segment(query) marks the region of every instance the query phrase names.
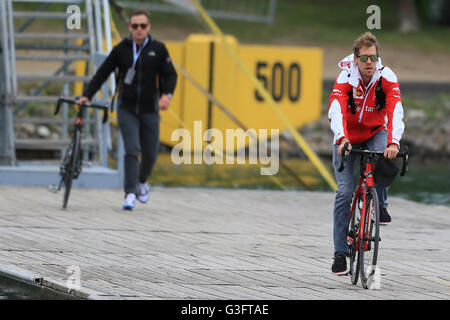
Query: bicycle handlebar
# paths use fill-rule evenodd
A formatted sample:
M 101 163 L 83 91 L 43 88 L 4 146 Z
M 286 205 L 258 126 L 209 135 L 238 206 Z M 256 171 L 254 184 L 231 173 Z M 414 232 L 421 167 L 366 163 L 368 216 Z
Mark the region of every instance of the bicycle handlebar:
M 400 176 L 404 176 L 405 174 L 408 170 L 408 164 L 409 150 L 407 146 L 404 146 L 402 151 L 399 151 L 399 152 L 396 157 L 398 158 L 402 157 L 403 158 L 403 162 L 401 171 Z M 378 151 L 367 149 L 353 149 L 349 151 L 352 153 L 362 155 L 366 154 L 367 155 L 373 155 L 382 156 L 384 155 L 384 151 Z M 344 161 L 347 155 L 349 142 L 346 142 L 342 150 L 341 164 L 339 168 L 338 167 L 338 172 L 342 172 L 345 166 Z
M 84 107 L 98 109 L 102 109 L 103 111 L 103 118 L 102 123 L 105 123 L 108 119 L 108 105 L 104 105 L 94 104 L 93 103 L 89 104 L 83 103 L 80 105 L 78 102 L 78 98 L 72 99 L 66 98 L 62 96 L 58 99 L 54 115 L 56 115 L 59 113 L 60 107 L 63 102 L 71 104 L 77 104 L 82 108 Z

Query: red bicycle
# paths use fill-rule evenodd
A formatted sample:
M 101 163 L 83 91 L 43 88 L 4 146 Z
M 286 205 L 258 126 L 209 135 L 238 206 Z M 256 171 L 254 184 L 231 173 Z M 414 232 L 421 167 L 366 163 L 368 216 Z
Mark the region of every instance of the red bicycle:
M 338 171 L 341 172 L 344 168 L 344 161 L 348 153 L 350 153 L 360 155 L 360 163 L 361 161 L 359 184 L 356 189 L 352 202 L 349 229 L 347 239 L 349 246 L 349 255 L 350 265 L 349 274 L 353 285 L 357 284 L 359 275 L 361 275 L 361 280 L 362 286 L 366 289 L 371 287 L 375 275 L 380 238 L 380 217 L 378 196 L 375 187 L 374 175 L 376 162 L 379 157 L 383 157 L 383 151 L 376 151 L 368 149 L 353 149 L 348 152 L 348 143 L 346 143 L 342 151 L 343 156 Z M 408 171 L 408 150 L 405 146 L 404 150 L 398 153 L 397 158 L 402 157 L 403 159 L 402 169 L 400 175 L 402 176 Z M 358 208 L 359 214 L 355 213 Z

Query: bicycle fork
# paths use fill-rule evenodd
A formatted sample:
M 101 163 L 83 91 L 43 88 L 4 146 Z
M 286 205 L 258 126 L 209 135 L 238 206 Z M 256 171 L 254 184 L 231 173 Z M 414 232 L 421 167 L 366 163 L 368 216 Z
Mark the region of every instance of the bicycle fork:
M 364 240 L 364 251 L 370 250 L 370 246 L 369 243 L 371 239 L 369 237 L 369 228 L 368 224 L 370 220 L 366 220 L 367 199 L 366 194 L 367 196 L 367 190 L 362 188 L 358 188 L 352 204 L 351 211 L 350 222 L 353 217 L 352 215 L 357 213 L 356 212 L 357 207 L 361 212 L 357 230 L 358 230 L 357 234 L 352 234 L 347 236 L 347 240 L 349 245 L 353 245 L 356 238 L 355 248 L 357 252 L 360 250 L 360 246 L 361 240 Z M 364 225 L 367 224 L 366 231 L 364 234 Z M 360 197 L 361 196 L 364 198 L 360 199 Z M 359 206 L 362 205 L 362 207 Z

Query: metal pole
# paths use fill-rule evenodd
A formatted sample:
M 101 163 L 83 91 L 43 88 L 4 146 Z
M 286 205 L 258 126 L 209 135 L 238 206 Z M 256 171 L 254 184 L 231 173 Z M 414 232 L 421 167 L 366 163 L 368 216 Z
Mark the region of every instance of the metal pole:
M 6 4 L 4 1 L 0 1 L 1 26 L 2 36 L 3 59 L 4 67 L 5 79 L 4 77 L 5 83 L 5 91 L 6 99 L 8 100 L 10 99 L 11 85 L 10 78 L 11 80 L 9 60 L 10 61 L 8 41 L 7 22 L 6 24 L 7 19 Z
M 12 111 L 12 107 L 10 103 L 6 102 L 2 107 L 3 109 L 0 113 L 3 113 L 4 117 L 2 125 L 5 134 L 4 139 L 4 152 L 6 160 L 5 159 L 4 163 L 11 166 L 16 164 L 16 156 L 14 142 L 13 116 Z
M 8 0 L 7 3 L 7 9 L 9 13 L 9 36 L 11 55 L 10 54 L 11 75 L 12 77 L 11 81 L 12 85 L 12 99 L 10 100 L 14 100 L 17 94 L 17 84 L 15 50 L 14 34 L 13 13 L 12 0 Z
M 277 0 L 270 0 L 268 16 L 267 22 L 272 26 L 274 25 L 275 19 L 275 13 L 277 2 Z
M 112 49 L 112 43 L 110 14 L 109 1 L 107 0 L 102 1 L 103 6 L 104 20 L 104 24 L 106 44 L 106 51 L 109 55 Z M 109 122 L 103 125 L 103 166 L 108 167 L 108 150 L 112 150 L 112 143 L 111 139 L 110 126 Z M 110 77 L 111 89 L 111 93 L 114 94 L 115 92 L 115 79 L 113 75 Z M 105 100 L 108 101 L 109 99 L 109 93 Z
M 0 79 L 4 84 L 0 88 L 4 92 L 0 92 L 0 134 L 1 132 L 0 141 L 0 164 L 5 165 L 14 165 L 16 161 L 14 142 L 13 120 L 11 104 L 12 101 L 11 96 L 11 82 L 10 59 L 9 41 L 7 25 L 8 11 L 5 1 L 0 1 L 0 25 L 2 37 L 2 50 L 1 54 L 3 62 L 2 65 L 3 72 L 0 72 Z M 12 10 L 8 12 L 12 16 Z
M 87 19 L 88 32 L 89 36 L 89 52 L 91 57 L 90 61 L 92 73 L 93 74 L 95 73 L 96 69 L 94 62 L 94 58 L 96 49 L 96 36 L 97 38 L 96 31 L 95 22 L 93 14 L 94 14 L 93 9 L 93 5 L 91 0 L 85 0 L 85 7 Z M 86 133 L 90 131 L 87 123 L 85 122 L 84 132 Z M 85 112 L 86 119 L 90 119 L 90 115 L 89 112 Z M 84 160 L 88 162 L 87 153 L 86 151 L 84 154 Z M 98 38 L 97 41 L 101 41 Z
M 94 0 L 94 6 L 95 20 L 94 18 L 95 24 L 95 29 L 97 48 L 97 52 L 103 53 L 102 29 L 101 16 L 101 9 L 100 5 L 99 0 Z
M 106 42 L 107 52 L 110 53 L 112 49 L 112 43 L 111 28 L 109 0 L 103 0 L 104 21 L 105 31 L 105 36 Z M 115 80 L 114 76 L 111 76 L 111 92 L 114 93 L 115 91 Z
M 94 35 L 93 33 L 95 29 L 94 25 L 92 8 L 92 4 L 91 0 L 86 0 L 86 11 L 88 27 L 89 39 L 89 45 L 90 49 L 89 49 L 91 57 L 91 61 L 94 61 L 95 47 L 95 42 Z M 94 67 L 95 66 L 92 66 L 93 70 L 91 71 L 95 72 Z
M 94 113 L 95 123 L 95 127 L 93 131 L 93 137 L 96 141 L 98 145 L 99 162 L 104 165 L 106 161 L 105 156 L 104 150 L 103 125 L 100 118 L 99 110 L 95 110 Z M 104 52 L 103 47 L 103 29 L 101 15 L 101 6 L 99 0 L 94 0 L 94 27 L 96 36 L 97 52 L 102 53 Z M 108 94 L 107 90 L 103 90 L 103 100 L 107 101 Z M 94 62 L 93 71 L 97 68 Z M 107 85 L 104 85 L 103 88 L 107 87 Z
M 105 37 L 106 41 L 107 51 L 110 52 L 112 48 L 112 40 L 110 23 L 110 11 L 109 4 L 108 0 L 103 0 L 104 23 L 105 29 Z
M 61 129 L 62 137 L 63 139 L 67 139 L 68 133 L 68 125 L 66 121 L 61 125 Z M 69 107 L 67 103 L 63 103 L 62 108 L 62 116 L 64 120 L 68 120 L 68 109 Z M 64 97 L 69 95 L 69 90 L 68 83 L 64 83 L 63 86 L 63 93 Z M 66 77 L 68 74 L 68 64 L 64 64 L 62 72 Z M 66 153 L 67 148 L 63 147 L 62 149 L 61 147 L 61 159 L 63 159 Z M 66 24 L 64 24 L 64 32 L 67 36 L 68 32 L 68 29 Z M 64 41 L 64 45 L 66 46 L 69 44 L 69 40 L 66 38 Z M 68 53 L 68 48 L 64 49 L 64 54 L 67 55 Z

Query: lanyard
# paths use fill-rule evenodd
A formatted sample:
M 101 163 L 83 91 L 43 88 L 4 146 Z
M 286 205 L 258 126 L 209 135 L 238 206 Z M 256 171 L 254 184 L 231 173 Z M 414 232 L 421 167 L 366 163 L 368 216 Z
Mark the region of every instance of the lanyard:
M 148 41 L 148 36 L 145 40 L 145 41 L 140 48 L 138 52 L 137 50 L 137 46 L 135 42 L 133 40 L 133 65 L 131 69 L 134 69 L 138 59 L 143 49 L 147 43 Z

